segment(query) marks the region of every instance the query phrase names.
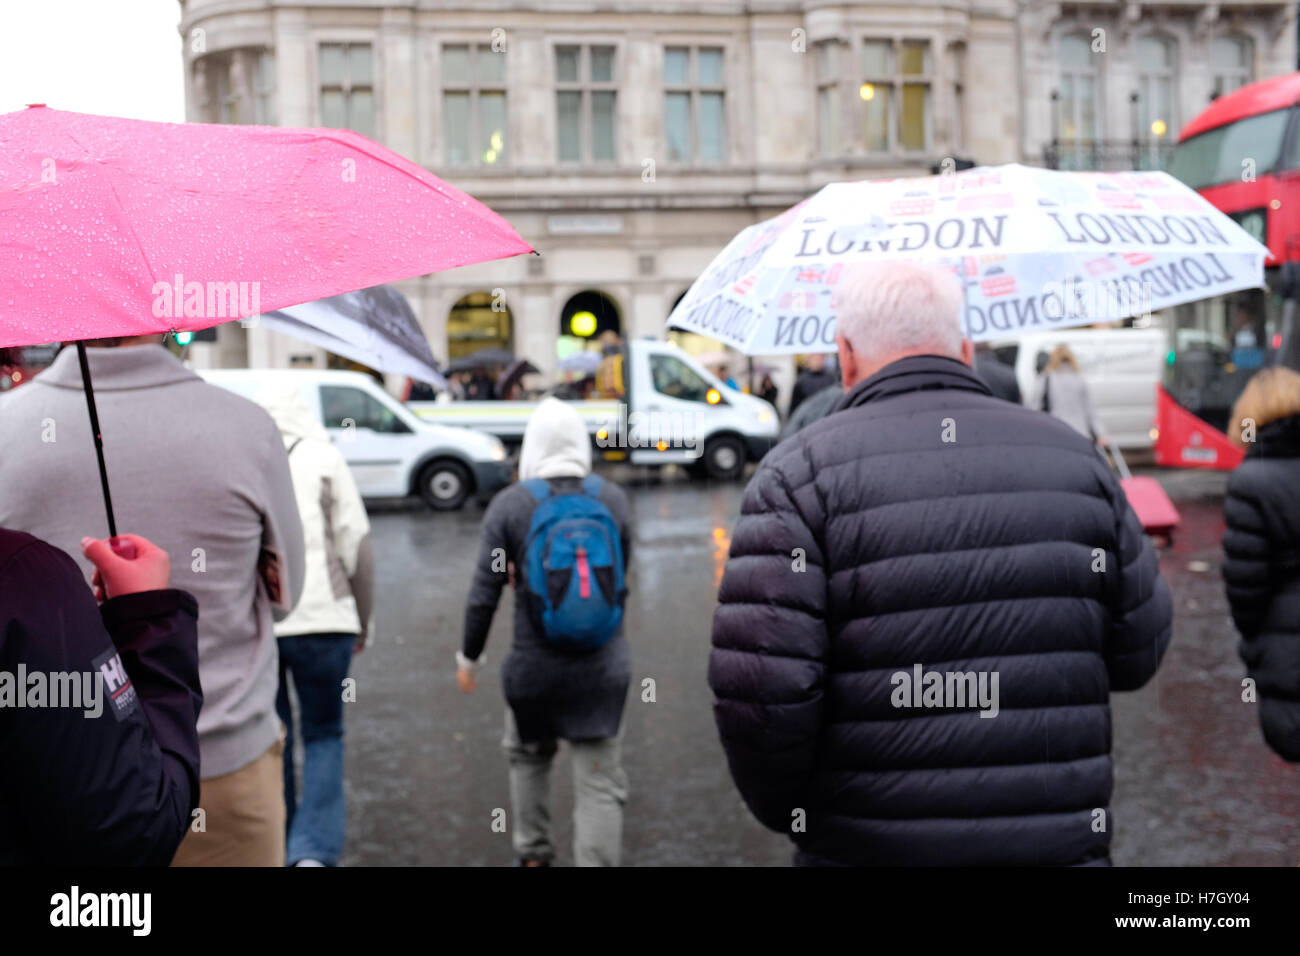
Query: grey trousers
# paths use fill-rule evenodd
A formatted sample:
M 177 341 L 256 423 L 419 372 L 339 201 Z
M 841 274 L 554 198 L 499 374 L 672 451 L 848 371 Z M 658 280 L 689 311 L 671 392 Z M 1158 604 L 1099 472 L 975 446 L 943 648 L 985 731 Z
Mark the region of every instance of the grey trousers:
M 628 797 L 628 780 L 621 766 L 621 739 L 615 738 L 571 742 L 575 797 L 574 818 L 574 859 L 577 866 L 618 866 L 620 862 L 623 807 Z M 555 853 L 551 838 L 550 793 L 550 769 L 557 750 L 557 740 L 525 742 L 520 739 L 512 711 L 507 707 L 502 745 L 509 761 L 512 810 L 512 840 L 515 853 L 521 859 L 552 861 Z

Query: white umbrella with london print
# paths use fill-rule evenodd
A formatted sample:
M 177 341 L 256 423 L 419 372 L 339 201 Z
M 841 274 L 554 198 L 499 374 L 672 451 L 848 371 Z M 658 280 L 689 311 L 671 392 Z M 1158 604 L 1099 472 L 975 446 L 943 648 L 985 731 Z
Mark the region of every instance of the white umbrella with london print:
M 1185 185 L 1162 172 L 1077 173 L 1052 171 L 1014 164 L 937 176 L 832 184 L 779 216 L 743 230 L 718 255 L 673 310 L 667 325 L 707 335 L 752 356 L 834 351 L 835 329 L 830 296 L 845 267 L 855 262 L 912 259 L 945 264 L 962 278 L 966 287 L 965 330 L 974 341 L 1011 338 L 1020 333 L 1111 321 L 1263 284 L 1263 264 L 1269 250 Z

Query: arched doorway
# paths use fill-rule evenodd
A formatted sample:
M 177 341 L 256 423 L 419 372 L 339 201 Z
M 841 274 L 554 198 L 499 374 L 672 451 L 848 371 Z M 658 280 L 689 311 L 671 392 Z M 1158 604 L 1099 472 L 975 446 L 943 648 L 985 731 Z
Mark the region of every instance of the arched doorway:
M 447 319 L 447 338 L 448 358 L 453 361 L 487 348 L 494 348 L 513 352 L 512 334 L 513 326 L 512 315 L 501 294 L 485 291 L 466 294 L 452 306 Z
M 600 351 L 606 344 L 621 344 L 623 332 L 620 311 L 612 298 L 604 293 L 594 290 L 585 290 L 570 297 L 561 310 L 557 344 L 557 358 L 563 361 L 578 352 L 586 350 Z

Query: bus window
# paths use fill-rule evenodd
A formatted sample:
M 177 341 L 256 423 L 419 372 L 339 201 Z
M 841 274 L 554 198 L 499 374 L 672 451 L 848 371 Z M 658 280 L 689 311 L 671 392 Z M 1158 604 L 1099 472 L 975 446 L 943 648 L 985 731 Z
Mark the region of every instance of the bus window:
M 1201 189 L 1222 183 L 1242 181 L 1244 156 L 1255 160 L 1255 176 L 1261 176 L 1274 171 L 1278 168 L 1290 110 L 1284 109 L 1249 117 L 1208 131 L 1178 144 L 1171 159 L 1169 173 L 1193 189 Z
M 1173 308 L 1170 326 L 1170 350 L 1167 356 L 1164 380 L 1165 388 L 1178 403 L 1216 429 L 1225 432 L 1232 407 L 1250 377 L 1263 367 L 1277 360 L 1275 345 L 1281 335 L 1282 298 L 1264 290 L 1249 290 L 1244 292 L 1181 305 Z

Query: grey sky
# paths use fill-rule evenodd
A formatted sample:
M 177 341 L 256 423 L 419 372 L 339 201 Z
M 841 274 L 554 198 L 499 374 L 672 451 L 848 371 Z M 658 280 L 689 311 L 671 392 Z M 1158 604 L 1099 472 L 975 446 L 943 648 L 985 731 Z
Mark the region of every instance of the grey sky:
M 21 109 L 29 102 L 42 102 L 52 108 L 153 120 L 181 122 L 185 120 L 181 38 L 177 29 L 180 18 L 179 0 L 0 0 L 0 113 Z

